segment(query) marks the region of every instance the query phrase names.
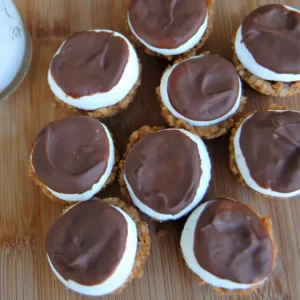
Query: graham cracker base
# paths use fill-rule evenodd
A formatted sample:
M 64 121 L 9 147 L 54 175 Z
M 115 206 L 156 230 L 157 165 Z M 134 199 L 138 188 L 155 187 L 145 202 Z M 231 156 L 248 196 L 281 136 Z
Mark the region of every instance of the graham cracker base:
M 255 112 L 255 111 L 246 114 L 235 123 L 233 128 L 232 129 L 230 138 L 229 143 L 229 166 L 233 174 L 236 176 L 239 183 L 244 186 L 248 186 L 244 180 L 242 175 L 239 170 L 235 159 L 234 144 L 234 137 L 238 129 L 243 122 L 247 117 Z M 272 104 L 267 107 L 267 110 L 286 110 L 289 108 L 288 107 L 276 104 Z M 260 192 L 255 191 L 249 187 L 249 189 L 257 194 L 262 195 L 266 198 L 273 198 L 273 197 L 266 195 L 258 193 Z
M 187 130 L 197 135 L 202 138 L 207 139 L 211 139 L 219 137 L 227 133 L 233 126 L 236 120 L 239 119 L 247 101 L 247 97 L 241 96 L 241 100 L 240 105 L 236 113 L 228 119 L 216 124 L 207 126 L 194 126 L 190 125 L 185 121 L 174 116 L 168 109 L 163 102 L 160 91 L 160 85 L 156 89 L 157 98 L 160 104 L 161 109 L 161 113 L 165 120 L 171 127 L 183 129 Z M 183 61 L 185 59 L 179 59 L 173 62 L 177 64 Z M 164 73 L 169 70 L 173 66 L 169 66 L 164 72 L 162 76 L 163 78 Z M 205 52 L 202 54 L 209 54 L 209 52 Z
M 201 48 L 205 43 L 208 39 L 212 33 L 214 28 L 214 6 L 215 0 L 206 0 L 208 8 L 208 25 L 206 30 L 204 34 L 198 43 L 194 47 L 183 53 L 178 55 L 163 55 L 155 52 L 149 49 L 140 42 L 131 31 L 129 27 L 127 20 L 126 23 L 126 34 L 132 42 L 140 48 L 147 54 L 151 56 L 155 56 L 161 58 L 166 59 L 170 61 L 177 58 L 182 57 L 182 58 L 187 57 L 188 57 L 193 53 Z
M 237 71 L 240 77 L 252 88 L 260 93 L 270 96 L 278 97 L 291 96 L 296 94 L 300 92 L 300 81 L 293 82 L 289 83 L 268 81 L 258 77 L 249 72 L 243 65 L 239 60 L 235 52 L 234 51 L 233 61 Z
M 55 98 L 55 99 L 59 106 L 63 107 L 67 109 L 72 113 L 76 115 L 86 115 L 95 118 L 103 119 L 109 117 L 113 116 L 120 112 L 121 111 L 126 109 L 133 100 L 134 99 L 137 92 L 138 87 L 141 85 L 141 73 L 142 67 L 140 61 L 139 63 L 139 76 L 137 81 L 131 90 L 124 99 L 117 103 L 113 105 L 97 109 L 93 111 L 89 111 L 80 109 L 66 103 L 56 97 Z
M 243 290 L 245 289 L 230 290 L 213 286 L 207 283 L 200 277 L 191 270 L 190 271 L 192 272 L 195 279 L 198 285 L 203 286 L 207 286 L 211 289 L 218 293 L 219 297 L 224 295 L 228 296 L 241 295 L 248 295 L 264 285 L 265 282 L 261 284 L 258 284 L 254 286 L 249 289 Z M 273 255 L 272 270 L 273 270 L 276 264 L 276 259 L 278 252 L 278 247 L 275 241 L 273 229 L 272 222 L 269 218 L 263 217 L 254 210 L 251 206 L 247 205 L 246 205 L 248 208 L 258 216 L 263 224 L 267 230 L 273 245 Z M 188 269 L 189 269 L 189 267 L 186 263 L 184 256 L 180 247 L 180 252 L 183 259 Z M 224 197 L 235 201 L 237 201 L 228 197 L 224 196 Z
M 135 131 L 130 135 L 128 144 L 122 160 L 120 160 L 119 165 L 120 172 L 119 173 L 119 182 L 122 195 L 131 203 L 133 203 L 131 199 L 130 195 L 127 189 L 124 177 L 125 177 L 124 166 L 125 168 L 125 162 L 128 155 L 131 149 L 143 138 L 163 129 L 165 128 L 161 127 L 150 127 L 146 125 Z
M 121 209 L 130 216 L 135 223 L 137 228 L 138 240 L 138 244 L 136 256 L 134 265 L 132 271 L 127 280 L 122 286 L 109 295 L 118 295 L 122 293 L 122 292 L 128 285 L 133 279 L 141 278 L 143 274 L 143 270 L 149 256 L 150 252 L 151 245 L 151 241 L 148 224 L 141 220 L 140 216 L 136 208 L 127 205 L 122 201 L 118 198 L 114 197 L 115 198 L 110 198 L 100 199 L 96 197 L 92 198 L 101 201 L 103 201 L 108 204 L 117 207 Z M 77 203 L 70 205 L 63 210 L 63 213 L 74 206 Z
M 29 171 L 28 169 L 29 176 L 33 181 L 51 201 L 56 202 L 64 203 L 64 204 L 68 203 L 68 201 L 60 199 L 50 192 L 45 184 L 41 182 L 39 178 L 36 175 L 32 167 L 31 163 L 29 163 Z M 115 149 L 115 164 L 109 177 L 101 189 L 101 191 L 110 184 L 114 182 L 118 169 L 119 155 L 117 151 Z

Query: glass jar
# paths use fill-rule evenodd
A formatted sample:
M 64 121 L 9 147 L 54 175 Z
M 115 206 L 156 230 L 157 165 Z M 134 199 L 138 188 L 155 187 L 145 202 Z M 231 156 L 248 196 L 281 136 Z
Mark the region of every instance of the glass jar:
M 9 97 L 18 87 L 26 76 L 31 62 L 32 52 L 32 44 L 31 39 L 24 25 L 21 17 L 13 1 L 11 0 L 0 0 L 0 101 Z

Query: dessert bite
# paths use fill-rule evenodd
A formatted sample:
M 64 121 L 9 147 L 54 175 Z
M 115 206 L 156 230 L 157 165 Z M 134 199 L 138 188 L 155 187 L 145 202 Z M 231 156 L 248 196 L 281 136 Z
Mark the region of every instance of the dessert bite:
M 221 197 L 209 201 L 196 208 L 186 221 L 181 237 L 180 244 L 183 257 L 188 267 L 195 275 L 199 284 L 206 283 L 221 292 L 250 292 L 264 283 L 271 272 L 275 262 L 277 250 L 273 237 L 271 221 L 258 215 L 254 210 L 243 204 L 228 198 Z
M 100 296 L 120 293 L 126 285 L 134 279 L 142 276 L 143 268 L 150 253 L 150 240 L 148 224 L 140 220 L 138 212 L 134 208 L 127 205 L 117 198 L 101 199 L 95 198 L 89 201 L 76 204 L 66 210 L 53 224 L 46 237 L 46 248 L 48 261 L 52 271 L 61 282 L 68 288 L 80 294 L 91 296 Z
M 274 197 L 286 198 L 300 195 L 300 112 L 285 109 L 273 104 L 267 111 L 256 111 L 247 115 L 236 124 L 236 128 L 233 127 L 230 145 L 230 165 L 231 169 L 241 183 L 244 184 L 253 190 L 265 196 Z
M 161 112 L 166 121 L 171 127 L 182 128 L 192 132 L 203 138 L 209 139 L 218 137 L 226 133 L 234 124 L 236 115 L 242 111 L 247 100 L 243 95 L 241 81 L 233 65 L 228 61 L 216 55 L 206 53 L 198 56 L 193 56 L 186 59 L 176 61 L 172 66 L 168 67 L 162 76 L 160 85 L 157 89 L 157 93 L 161 106 Z
M 84 201 L 90 199 L 108 184 L 114 180 L 117 170 L 115 164 L 117 161 L 116 154 L 112 137 L 107 127 L 96 119 L 85 116 L 75 116 L 50 123 L 40 131 L 35 140 L 30 158 L 30 174 L 34 181 L 51 200 L 56 201 L 60 200 L 71 201 Z
M 188 0 L 168 1 L 154 0 L 150 1 L 144 0 L 131 0 L 128 11 L 127 19 L 129 34 L 132 40 L 137 44 L 141 46 L 147 54 L 161 57 L 170 60 L 179 55 L 186 56 L 191 52 L 201 48 L 213 31 L 213 20 L 214 0 Z
M 140 82 L 141 68 L 137 54 L 134 48 L 127 38 L 121 34 L 110 30 L 99 29 L 75 33 L 64 42 L 54 56 L 51 62 L 48 74 L 48 82 L 51 89 L 57 99 L 59 104 L 66 107 L 73 112 L 83 114 L 97 118 L 104 118 L 109 117 L 128 107 L 129 103 L 133 100 Z
M 290 96 L 300 92 L 300 38 L 299 34 L 300 26 L 300 11 L 292 7 L 279 4 L 270 4 L 259 7 L 247 16 L 237 31 L 234 41 L 234 62 L 237 70 L 242 79 L 254 89 L 261 93 L 272 96 Z
M 185 130 L 179 129 L 166 129 L 152 128 L 145 126 L 132 134 L 128 145 L 124 160 L 120 162 L 121 173 L 120 178 L 120 183 L 122 191 L 125 195 L 129 195 L 133 203 L 144 213 L 155 220 L 160 221 L 176 220 L 184 216 L 200 203 L 207 191 L 211 177 L 211 164 L 209 155 L 205 145 L 199 137 Z

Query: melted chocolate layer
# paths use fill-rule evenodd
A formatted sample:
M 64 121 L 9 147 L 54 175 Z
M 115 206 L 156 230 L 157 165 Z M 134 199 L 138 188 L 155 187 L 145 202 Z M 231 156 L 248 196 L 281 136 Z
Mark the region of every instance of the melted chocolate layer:
M 279 74 L 300 74 L 300 13 L 295 11 L 288 10 L 285 6 L 277 4 L 261 6 L 247 16 L 242 25 L 242 37 L 246 47 L 250 52 L 258 64 Z
M 126 41 L 121 37 L 115 36 L 113 32 L 102 32 L 87 31 L 74 34 L 66 40 L 59 52 L 53 59 L 50 68 L 51 74 L 58 85 L 65 93 L 74 98 L 79 98 L 85 96 L 89 96 L 98 93 L 104 93 L 110 91 L 119 81 L 127 64 L 129 56 L 129 50 Z
M 201 162 L 198 150 L 197 144 L 179 130 L 162 130 L 143 139 L 136 144 L 130 152 L 125 163 L 125 175 L 128 182 L 139 200 L 155 211 L 162 214 L 176 214 L 180 212 L 192 202 L 194 198 L 199 185 L 200 178 L 202 173 L 200 166 Z
M 204 22 L 207 14 L 207 5 L 205 0 L 170 0 L 166 1 L 158 0 L 132 0 L 129 9 L 129 16 L 130 22 L 134 30 L 141 39 L 153 47 L 165 49 L 173 49 L 177 48 L 186 42 L 195 35 Z
M 102 201 L 98 199 L 79 203 L 66 212 L 53 224 L 48 233 L 46 239 L 46 247 L 49 258 L 56 271 L 66 280 L 71 280 L 83 285 L 89 286 L 99 284 L 106 280 L 115 270 L 121 260 L 125 250 L 128 232 L 128 228 L 126 220 L 122 214 L 116 209 Z
M 109 141 L 103 125 L 97 120 L 89 117 L 81 116 L 75 116 L 50 123 L 40 132 L 36 138 L 32 152 L 32 163 L 36 176 L 48 187 L 57 192 L 69 194 L 82 193 L 91 189 L 92 185 L 98 182 L 104 173 L 107 167 L 109 156 Z
M 221 198 L 212 201 L 206 206 L 199 218 L 196 227 L 194 239 L 194 252 L 197 260 L 201 267 L 210 273 L 222 279 L 226 279 L 238 283 L 250 284 L 258 282 L 264 279 L 272 270 L 274 255 L 273 245 L 267 229 L 260 219 L 258 215 L 241 203 L 225 198 Z
M 191 59 L 185 60 L 177 65 L 173 70 L 168 79 L 168 93 L 169 99 L 174 109 L 188 119 L 200 121 L 210 121 L 222 117 L 232 109 L 236 102 L 239 94 L 240 86 L 239 79 L 235 69 L 231 63 L 224 59 L 216 55 L 206 55 Z
M 289 193 L 300 189 L 300 113 L 291 111 L 280 112 L 272 111 L 260 111 L 254 113 L 251 117 L 244 122 L 241 129 L 240 144 L 241 149 L 251 176 L 256 183 L 263 188 L 283 193 Z

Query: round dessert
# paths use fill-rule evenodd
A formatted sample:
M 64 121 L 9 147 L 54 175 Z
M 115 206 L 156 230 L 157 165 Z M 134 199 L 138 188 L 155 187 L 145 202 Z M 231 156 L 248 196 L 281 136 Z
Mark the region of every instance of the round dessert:
M 125 36 L 113 31 L 107 30 L 92 30 L 75 33 L 64 42 L 55 55 L 51 62 L 48 74 L 48 82 L 59 103 L 66 107 L 73 112 L 77 112 L 94 117 L 101 118 L 109 117 L 128 107 L 129 104 L 134 98 L 137 88 L 140 84 L 140 67 L 138 58 L 134 48 Z
M 125 157 L 125 162 L 121 162 L 120 165 L 122 171 L 120 181 L 123 192 L 128 191 L 130 197 L 135 205 L 145 214 L 158 221 L 174 220 L 183 216 L 192 210 L 203 198 L 209 186 L 211 175 L 211 165 L 209 155 L 205 145 L 199 137 L 187 131 L 180 129 L 169 129 L 161 130 L 146 126 L 137 131 L 132 134 L 128 147 L 129 153 Z
M 224 290 L 236 292 L 248 290 L 248 292 L 264 283 L 270 273 L 275 263 L 277 249 L 273 239 L 271 220 L 259 216 L 254 210 L 236 201 L 226 198 L 217 198 L 203 204 L 196 208 L 186 221 L 181 237 L 180 245 L 184 259 L 187 265 L 193 272 L 196 276 L 199 283 L 205 282 L 218 290 L 224 291 Z
M 103 199 L 96 199 L 76 204 L 67 210 L 57 219 L 48 232 L 46 239 L 46 248 L 48 261 L 52 271 L 66 287 L 80 294 L 92 296 L 101 296 L 113 293 L 120 293 L 125 286 L 133 279 L 138 278 L 142 275 L 142 270 L 149 255 L 150 247 L 150 239 L 148 225 L 140 220 L 138 213 L 134 208 L 127 206 L 117 198 Z
M 131 0 L 128 12 L 128 19 L 129 35 L 135 43 L 142 46 L 147 54 L 163 57 L 170 60 L 175 56 L 182 55 L 186 56 L 191 52 L 201 48 L 213 31 L 213 8 L 214 0 L 186 0 L 168 1 L 154 0 L 150 1 L 144 0 Z
M 82 201 L 88 200 L 96 194 L 106 185 L 110 183 L 114 180 L 116 173 L 116 169 L 114 169 L 115 159 L 115 151 L 112 137 L 106 126 L 95 119 L 85 116 L 76 116 L 52 122 L 40 131 L 35 140 L 31 154 L 30 161 L 30 173 L 36 183 L 51 200 Z
M 257 91 L 267 95 L 276 96 L 287 96 L 295 94 L 300 91 L 300 37 L 299 33 L 300 27 L 300 11 L 294 8 L 288 6 L 277 4 L 270 4 L 258 8 L 248 15 L 239 28 L 236 35 L 234 45 L 235 50 L 234 61 L 241 78 Z
M 230 165 L 233 172 L 238 176 L 240 181 L 255 191 L 266 196 L 286 198 L 300 195 L 300 112 L 296 111 L 282 110 L 271 110 L 267 111 L 257 111 L 252 113 L 241 121 L 233 131 L 231 139 L 230 156 Z
M 172 127 L 183 128 L 195 133 L 204 138 L 214 138 L 224 134 L 233 126 L 235 120 L 234 117 L 236 113 L 241 112 L 246 102 L 246 98 L 242 96 L 242 91 L 241 82 L 237 73 L 233 65 L 226 60 L 216 55 L 204 54 L 206 55 L 194 56 L 184 60 L 178 61 L 172 66 L 166 69 L 161 79 L 160 87 L 157 88 L 157 92 L 161 105 L 162 114 L 167 122 Z

